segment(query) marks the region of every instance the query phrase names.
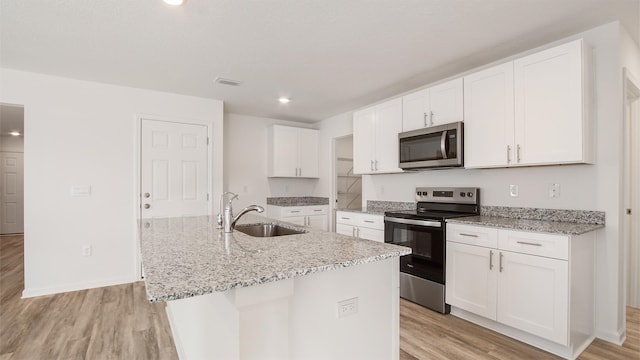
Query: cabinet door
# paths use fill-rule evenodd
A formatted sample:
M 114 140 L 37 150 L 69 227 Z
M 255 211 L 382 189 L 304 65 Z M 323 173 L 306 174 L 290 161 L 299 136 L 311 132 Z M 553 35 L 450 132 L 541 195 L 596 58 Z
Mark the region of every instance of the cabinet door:
M 307 226 L 312 227 L 310 228 L 326 231 L 328 230 L 328 216 L 326 215 L 311 215 L 307 217 Z
M 513 63 L 511 62 L 480 71 L 464 77 L 464 115 L 465 119 L 464 128 L 464 164 L 466 168 L 491 167 L 508 165 L 515 162 L 514 137 L 514 100 L 513 77 Z
M 384 230 L 373 229 L 364 227 L 358 227 L 357 230 L 357 234 L 359 238 L 364 239 L 371 240 L 379 242 L 384 242 Z
M 306 216 L 291 216 L 289 217 L 284 217 L 280 219 L 279 220 L 291 223 L 297 225 L 302 226 L 306 226 Z
M 269 171 L 269 176 L 274 177 L 297 177 L 296 170 L 298 166 L 298 128 L 285 126 L 280 126 L 274 125 L 270 130 L 271 131 L 269 141 L 271 141 L 269 159 L 270 166 Z
M 568 261 L 501 251 L 502 258 L 499 262 L 500 271 L 498 277 L 497 321 L 502 323 L 564 345 L 568 345 L 568 291 L 569 287 L 568 278 Z
M 399 167 L 399 150 L 398 135 L 402 130 L 402 98 L 398 98 L 378 105 L 376 107 L 376 128 L 374 169 L 376 173 L 395 172 L 399 172 L 403 171 Z
M 354 128 L 353 132 L 354 160 L 354 173 L 359 174 L 365 174 L 372 173 L 374 168 L 375 132 L 376 134 L 375 117 L 375 107 L 371 107 L 354 113 L 353 118 L 353 124 Z
M 459 121 L 463 121 L 463 81 L 461 77 L 429 88 L 430 102 L 430 109 L 429 118 L 431 126 L 445 124 Z
M 355 227 L 351 225 L 337 223 L 336 226 L 336 233 L 348 236 L 355 236 Z
M 497 261 L 498 251 L 494 249 L 451 242 L 447 241 L 446 248 L 447 259 L 446 264 L 446 303 L 481 316 L 496 320 Z
M 516 158 L 521 165 L 580 162 L 583 158 L 583 109 L 582 96 L 583 92 L 582 81 L 582 39 L 562 45 L 514 61 L 515 107 L 515 128 Z
M 298 129 L 298 145 L 299 153 L 298 162 L 299 172 L 298 176 L 306 178 L 315 178 L 319 177 L 319 164 L 318 149 L 319 143 L 317 130 L 307 129 Z
M 424 89 L 419 91 L 403 96 L 402 101 L 402 131 L 408 131 L 422 128 L 430 126 L 429 93 L 429 89 Z

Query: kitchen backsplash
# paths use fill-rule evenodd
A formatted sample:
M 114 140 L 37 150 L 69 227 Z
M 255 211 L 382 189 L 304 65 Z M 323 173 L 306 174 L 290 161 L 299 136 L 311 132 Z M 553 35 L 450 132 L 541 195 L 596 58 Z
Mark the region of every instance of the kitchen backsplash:
M 538 220 L 560 222 L 567 222 L 587 224 L 605 224 L 605 213 L 601 211 L 573 210 L 534 208 L 513 207 L 493 206 L 481 206 L 480 211 L 482 216 L 504 217 L 520 219 Z
M 378 201 L 368 200 L 366 211 L 381 212 L 395 210 L 416 210 L 416 202 L 407 202 L 385 201 Z

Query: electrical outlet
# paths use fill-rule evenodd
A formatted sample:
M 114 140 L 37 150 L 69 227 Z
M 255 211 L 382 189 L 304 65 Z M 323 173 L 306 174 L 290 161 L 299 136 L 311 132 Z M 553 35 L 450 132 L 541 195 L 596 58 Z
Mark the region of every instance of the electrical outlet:
M 92 245 L 83 245 L 82 248 L 82 256 L 91 256 L 92 251 L 91 246 Z
M 509 192 L 511 197 L 518 197 L 519 195 L 519 189 L 518 185 L 514 184 L 511 184 L 509 187 Z
M 549 185 L 549 197 L 553 198 L 560 197 L 560 184 L 558 183 L 553 183 Z
M 358 311 L 358 297 L 337 302 L 337 317 L 340 318 L 356 314 Z

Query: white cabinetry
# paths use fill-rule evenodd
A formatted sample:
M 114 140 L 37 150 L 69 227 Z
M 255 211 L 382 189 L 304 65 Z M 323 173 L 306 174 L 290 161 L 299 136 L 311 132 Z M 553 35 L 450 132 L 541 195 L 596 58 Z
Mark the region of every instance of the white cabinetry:
M 585 112 L 587 101 L 584 77 L 585 71 L 582 39 L 529 55 L 464 77 L 465 157 L 465 168 L 543 165 L 569 163 L 589 163 L 593 161 L 588 118 Z
M 447 224 L 446 302 L 454 307 L 452 313 L 567 358 L 575 358 L 594 338 L 594 291 L 593 286 L 595 233 L 573 236 L 525 232 L 459 224 Z
M 277 125 L 272 125 L 268 131 L 268 177 L 292 177 L 315 178 L 319 177 L 318 146 L 318 130 Z
M 268 216 L 275 219 L 288 222 L 302 226 L 308 226 L 315 229 L 328 231 L 328 205 L 293 206 L 284 206 L 268 205 L 267 208 Z
M 412 130 L 459 121 L 463 121 L 463 81 L 461 77 L 438 85 L 403 96 L 402 131 L 407 131 Z
M 359 174 L 383 173 L 402 172 L 398 166 L 399 156 L 398 133 L 402 131 L 402 98 L 398 98 L 353 113 L 354 135 L 354 173 Z
M 340 234 L 365 239 L 372 240 L 380 242 L 384 242 L 384 219 L 383 215 L 379 215 L 339 211 L 336 214 L 336 232 Z

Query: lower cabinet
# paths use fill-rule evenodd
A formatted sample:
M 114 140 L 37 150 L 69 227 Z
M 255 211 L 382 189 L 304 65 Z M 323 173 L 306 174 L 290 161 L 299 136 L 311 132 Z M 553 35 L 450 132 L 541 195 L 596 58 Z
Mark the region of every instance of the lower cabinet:
M 336 233 L 349 236 L 381 242 L 384 242 L 384 219 L 383 215 L 368 214 L 342 211 L 338 211 L 336 214 Z
M 297 225 L 310 227 L 314 229 L 328 231 L 328 205 L 296 206 L 283 206 L 267 205 L 268 216 L 275 219 L 292 223 Z
M 593 287 L 595 232 L 577 236 L 534 233 L 458 224 L 447 224 L 446 302 L 453 307 L 452 313 L 456 314 L 456 308 L 492 321 L 480 325 L 497 325 L 494 329 L 527 342 L 519 333 L 509 333 L 510 328 L 550 341 L 551 345 L 531 338 L 529 343 L 566 358 L 575 358 L 594 337 L 594 291 Z M 498 325 L 507 325 L 506 331 Z

